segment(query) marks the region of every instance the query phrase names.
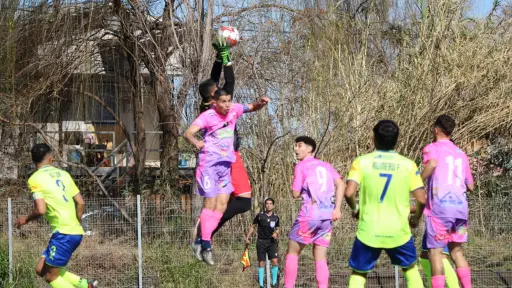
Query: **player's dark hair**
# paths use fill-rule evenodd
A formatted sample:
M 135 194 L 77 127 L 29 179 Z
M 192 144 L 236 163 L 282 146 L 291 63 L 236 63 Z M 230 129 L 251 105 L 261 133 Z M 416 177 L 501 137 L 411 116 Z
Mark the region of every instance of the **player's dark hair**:
M 390 120 L 381 120 L 374 126 L 373 130 L 375 141 L 376 148 L 379 150 L 393 150 L 396 146 L 399 134 L 399 127 L 394 121 Z
M 198 87 L 199 93 L 203 100 L 210 100 L 208 99 L 210 96 L 211 90 L 217 85 L 212 79 L 208 79 L 201 82 Z
M 295 139 L 295 143 L 303 142 L 305 144 L 312 147 L 312 152 L 315 152 L 316 150 L 316 144 L 315 140 L 310 137 L 306 136 L 300 136 Z
M 225 96 L 229 96 L 228 92 L 222 89 L 217 89 L 214 94 L 214 100 L 216 100 L 216 101 L 220 99 L 220 97 Z
M 39 164 L 40 163 L 44 160 L 46 156 L 52 152 L 51 148 L 45 143 L 40 143 L 35 145 L 34 145 L 31 150 L 31 156 L 32 160 L 35 164 Z
M 274 199 L 269 197 L 265 199 L 264 203 L 265 205 L 267 201 L 271 201 L 273 206 L 275 203 Z
M 455 120 L 451 117 L 445 114 L 438 116 L 434 124 L 434 126 L 438 128 L 447 136 L 451 136 L 451 135 L 455 128 L 456 124 Z

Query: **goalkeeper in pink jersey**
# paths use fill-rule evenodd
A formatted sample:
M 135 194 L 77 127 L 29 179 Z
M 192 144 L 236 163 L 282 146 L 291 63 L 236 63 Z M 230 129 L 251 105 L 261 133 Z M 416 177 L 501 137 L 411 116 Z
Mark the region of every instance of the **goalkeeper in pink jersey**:
M 295 154 L 300 161 L 295 168 L 292 189 L 292 197 L 296 199 L 302 197 L 302 205 L 298 216 L 292 227 L 289 237 L 288 247 L 284 272 L 284 288 L 294 288 L 298 271 L 298 258 L 305 245 L 313 244 L 313 252 L 315 261 L 316 277 L 319 288 L 328 288 L 329 271 L 327 263 L 327 252 L 330 242 L 333 221 L 339 220 L 341 216 L 341 207 L 345 186 L 343 179 L 331 165 L 313 157 L 316 147 L 316 143 L 311 137 L 301 136 L 295 139 Z
M 423 149 L 423 159 L 425 167 L 421 175 L 424 180 L 428 180 L 428 194 L 427 203 L 424 211 L 426 224 L 426 246 L 429 250 L 429 256 L 432 268 L 432 276 L 431 280 L 433 288 L 445 287 L 446 279 L 444 275 L 442 252 L 447 245 L 451 256 L 457 267 L 456 271 L 463 288 L 471 288 L 471 275 L 469 265 L 463 254 L 462 244 L 467 242 L 468 216 L 468 202 L 466 196 L 467 190 L 474 191 L 474 186 L 468 159 L 465 153 L 449 139 L 455 127 L 455 120 L 447 115 L 441 115 L 436 119 L 433 129 L 435 141 Z

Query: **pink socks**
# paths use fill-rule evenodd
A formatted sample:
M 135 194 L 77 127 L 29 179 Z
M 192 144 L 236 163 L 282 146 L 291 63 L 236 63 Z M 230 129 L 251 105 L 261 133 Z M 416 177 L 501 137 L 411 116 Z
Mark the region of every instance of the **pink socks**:
M 470 268 L 459 268 L 455 270 L 461 283 L 463 288 L 472 288 Z
M 316 272 L 316 277 L 318 285 L 319 288 L 327 288 L 328 286 L 329 274 L 329 270 L 326 259 L 325 260 L 319 261 L 315 262 Z
M 284 272 L 284 287 L 287 288 L 294 288 L 297 276 L 298 270 L 298 256 L 296 255 L 292 255 L 288 254 L 287 256 L 286 254 L 286 260 Z
M 212 233 L 217 227 L 223 214 L 217 211 L 213 211 L 205 208 L 203 208 L 200 216 L 201 234 L 201 239 L 204 241 L 211 241 L 211 237 Z
M 445 286 L 446 279 L 444 275 L 439 275 L 435 276 L 432 276 L 431 280 L 432 288 L 444 288 Z

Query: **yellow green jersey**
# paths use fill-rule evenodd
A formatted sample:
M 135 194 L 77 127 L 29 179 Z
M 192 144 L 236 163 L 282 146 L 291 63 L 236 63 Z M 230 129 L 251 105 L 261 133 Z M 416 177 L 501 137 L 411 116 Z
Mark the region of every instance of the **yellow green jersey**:
M 44 216 L 49 223 L 52 229 L 52 233 L 59 232 L 62 234 L 77 235 L 84 235 L 83 229 L 77 218 L 76 213 L 75 203 L 73 199 L 80 191 L 69 174 L 65 171 L 52 166 L 44 166 L 35 172 L 28 180 L 28 186 L 32 195 L 34 200 L 39 199 L 44 199 L 46 206 L 46 211 Z
M 366 245 L 377 248 L 393 248 L 405 244 L 412 236 L 408 221 L 410 212 L 410 193 L 424 186 L 417 166 L 413 161 L 393 151 L 376 151 L 356 158 L 352 164 L 347 181 L 354 181 L 359 184 L 360 193 L 359 198 L 359 219 L 357 233 L 357 238 Z

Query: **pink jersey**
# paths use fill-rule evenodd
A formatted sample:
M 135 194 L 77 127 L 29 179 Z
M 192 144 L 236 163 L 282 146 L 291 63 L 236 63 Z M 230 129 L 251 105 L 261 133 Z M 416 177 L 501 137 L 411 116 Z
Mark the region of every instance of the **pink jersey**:
M 425 165 L 431 159 L 437 159 L 437 166 L 428 181 L 428 196 L 425 214 L 431 216 L 464 219 L 468 220 L 468 204 L 466 196 L 467 184 L 473 184 L 473 179 L 466 154 L 452 142 L 449 140 L 441 140 L 427 145 L 423 150 L 423 161 Z
M 297 218 L 299 221 L 322 220 L 327 220 L 332 219 L 332 213 L 335 207 L 335 186 L 334 184 L 335 180 L 341 177 L 335 169 L 328 163 L 310 156 L 302 160 L 296 165 L 294 173 L 294 178 L 292 186 L 292 191 L 300 191 L 302 196 L 302 203 L 301 210 Z
M 244 112 L 248 111 L 248 107 L 245 105 L 233 103 L 227 115 L 221 115 L 214 110 L 216 109 L 210 109 L 200 114 L 196 120 L 191 124 L 199 127 L 203 130 L 204 148 L 199 153 L 199 165 L 203 167 L 206 163 L 231 162 L 235 162 L 236 158 L 235 157 L 233 144 L 234 142 L 234 132 L 237 119 L 242 116 Z

